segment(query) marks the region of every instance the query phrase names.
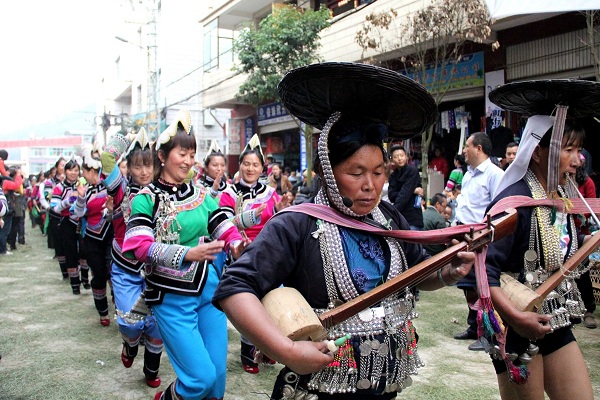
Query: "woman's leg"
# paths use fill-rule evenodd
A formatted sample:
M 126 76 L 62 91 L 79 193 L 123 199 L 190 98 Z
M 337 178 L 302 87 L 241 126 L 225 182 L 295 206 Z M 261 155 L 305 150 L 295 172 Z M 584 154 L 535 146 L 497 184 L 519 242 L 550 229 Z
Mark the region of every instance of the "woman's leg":
M 531 358 L 533 359 L 527 366 L 530 374 L 526 383 L 519 384 L 512 382 L 507 371 L 497 375 L 499 389 L 502 400 L 544 400 L 544 378 L 543 357 L 539 354 Z
M 107 321 L 108 312 L 107 289 L 107 281 L 109 277 L 108 269 L 105 260 L 105 255 L 104 242 L 87 236 L 84 238 L 85 256 L 93 276 L 91 282 L 92 294 L 93 294 L 95 306 L 101 318 L 102 325 L 107 326 L 110 322 L 106 323 L 102 323 L 102 320 Z
M 594 397 L 588 370 L 581 352 L 578 346 L 577 342 L 571 342 L 566 345 L 544 357 L 544 384 L 549 398 L 555 400 L 566 399 L 589 400 L 593 400 Z
M 215 387 L 221 380 L 222 371 L 216 371 L 226 362 L 226 346 L 223 356 L 223 360 L 213 360 L 215 349 L 208 350 L 207 345 L 213 346 L 213 337 L 227 338 L 226 326 L 219 321 L 204 320 L 199 317 L 205 299 L 201 297 L 185 296 L 167 293 L 161 304 L 152 307 L 155 316 L 162 336 L 167 353 L 177 376 L 176 385 L 176 393 L 186 399 L 202 399 L 206 397 L 214 397 Z M 200 333 L 198 326 L 203 325 L 203 330 L 213 328 L 207 343 Z M 211 297 L 215 289 L 211 289 L 207 296 Z

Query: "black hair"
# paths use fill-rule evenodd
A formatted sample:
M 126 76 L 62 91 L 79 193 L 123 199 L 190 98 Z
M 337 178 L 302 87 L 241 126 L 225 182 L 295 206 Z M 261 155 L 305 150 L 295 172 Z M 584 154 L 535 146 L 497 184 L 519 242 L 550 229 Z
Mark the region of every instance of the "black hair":
M 252 149 L 246 148 L 239 157 L 239 162 L 241 163 L 245 157 L 247 155 L 251 154 L 255 154 L 259 159 L 262 165 L 263 163 L 264 165 L 264 158 L 260 150 L 256 149 Z
M 472 143 L 474 147 L 481 146 L 484 153 L 485 154 L 489 156 L 491 154 L 493 146 L 490 138 L 486 133 L 482 132 L 477 132 L 472 135 L 471 134 L 472 139 Z
M 329 133 L 328 142 L 330 164 L 332 168 L 351 157 L 357 151 L 365 145 L 373 145 L 377 147 L 381 150 L 384 162 L 387 158 L 387 154 L 383 146 L 383 140 L 387 134 L 387 128 L 384 124 L 371 121 L 366 119 L 353 117 L 345 117 L 343 114 L 338 121 L 333 125 Z
M 154 151 L 152 147 L 147 147 L 143 149 L 139 147 L 136 147 L 127 155 L 126 160 L 128 167 L 132 166 L 143 165 L 149 166 L 154 164 L 155 160 L 155 156 Z
M 446 198 L 447 197 L 443 194 L 441 193 L 437 193 L 433 195 L 430 200 L 430 204 L 433 206 L 436 204 L 443 204 L 443 202 Z
M 583 127 L 578 123 L 571 119 L 567 118 L 565 121 L 565 126 L 564 131 L 563 140 L 566 146 L 578 146 L 583 147 L 585 139 L 585 131 Z M 550 144 L 552 133 L 553 127 L 550 127 L 544 134 L 538 145 L 542 148 L 548 148 Z
M 8 158 L 8 152 L 4 149 L 0 149 L 0 159 L 5 160 L 9 159 Z
M 79 168 L 80 168 L 80 166 L 77 162 L 76 160 L 70 160 L 65 164 L 64 169 L 66 170 L 70 170 L 74 168 L 75 166 Z M 58 160 L 57 163 L 59 162 Z
M 227 160 L 224 154 L 220 152 L 211 152 L 206 158 L 204 161 L 204 167 L 207 168 L 214 157 L 222 157 L 224 160 L 226 165 L 227 161 Z
M 56 161 L 54 166 L 57 168 L 61 161 L 65 161 L 66 162 L 65 158 L 63 157 L 61 157 Z M 66 164 L 65 167 L 66 169 Z
M 165 160 L 167 159 L 171 151 L 178 146 L 185 150 L 191 150 L 196 151 L 196 141 L 195 136 L 191 133 L 188 134 L 181 124 L 182 123 L 178 123 L 177 132 L 167 143 L 161 145 L 157 152 L 162 155 Z M 155 179 L 159 178 L 162 168 L 161 161 L 157 153 L 157 157 L 155 157 L 155 170 L 154 168 Z
M 514 142 L 511 142 L 506 145 L 506 149 L 514 147 L 517 147 L 518 145 L 518 143 L 513 141 Z
M 463 172 L 463 174 L 467 172 L 467 170 L 468 166 L 465 160 L 465 158 L 463 154 L 456 154 L 454 158 L 454 160 L 458 161 Z

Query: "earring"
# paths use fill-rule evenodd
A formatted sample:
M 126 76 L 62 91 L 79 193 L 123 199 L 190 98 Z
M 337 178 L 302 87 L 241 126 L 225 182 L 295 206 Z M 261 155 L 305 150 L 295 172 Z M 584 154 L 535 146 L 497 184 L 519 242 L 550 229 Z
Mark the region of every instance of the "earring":
M 161 166 L 164 167 L 164 162 L 161 162 Z

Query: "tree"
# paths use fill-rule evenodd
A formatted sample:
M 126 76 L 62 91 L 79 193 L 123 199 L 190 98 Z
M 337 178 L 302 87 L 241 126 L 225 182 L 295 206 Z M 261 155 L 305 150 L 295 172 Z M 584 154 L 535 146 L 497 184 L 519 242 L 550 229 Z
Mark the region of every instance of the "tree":
M 489 11 L 480 0 L 434 0 L 430 5 L 404 17 L 399 17 L 395 10 L 369 14 L 356 36 L 356 41 L 363 50 L 363 54 L 368 50 L 374 50 L 380 55 L 394 55 L 386 61 L 391 65 L 400 63 L 404 68 L 404 73 L 411 74 L 431 92 L 437 104 L 440 104 L 451 86 L 454 70 L 450 66 L 464 55 L 465 46 L 469 43 L 484 43 L 491 35 Z M 427 187 L 428 150 L 433 136 L 433 126 L 421 134 L 422 156 L 422 181 L 423 189 Z M 496 42 L 491 45 L 494 50 L 500 45 Z
M 586 21 L 586 34 L 587 38 L 583 42 L 589 49 L 594 69 L 594 74 L 596 82 L 600 82 L 600 55 L 598 51 L 598 39 L 600 36 L 600 11 L 596 10 L 589 10 L 584 13 Z
M 234 49 L 239 60 L 239 65 L 235 65 L 234 70 L 248 75 L 247 80 L 239 87 L 238 98 L 255 106 L 273 101 L 278 98 L 277 91 L 277 85 L 287 71 L 319 61 L 318 50 L 320 46 L 319 33 L 330 25 L 330 11 L 324 7 L 317 11 L 303 10 L 290 6 L 285 6 L 277 9 L 259 23 L 257 27 L 251 26 L 242 30 L 238 38 L 234 43 Z M 309 173 L 312 169 L 312 128 L 308 127 L 301 131 L 306 140 L 306 145 Z M 300 129 L 301 123 L 295 119 Z

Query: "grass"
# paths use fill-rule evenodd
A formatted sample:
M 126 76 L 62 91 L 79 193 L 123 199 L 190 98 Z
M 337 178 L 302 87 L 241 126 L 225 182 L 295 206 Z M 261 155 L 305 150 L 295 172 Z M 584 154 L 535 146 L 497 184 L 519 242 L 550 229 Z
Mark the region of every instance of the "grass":
M 68 283 L 62 281 L 58 265 L 39 230 L 27 229 L 27 246 L 20 246 L 12 255 L 0 257 L 0 400 L 123 400 L 152 399 L 157 390 L 145 386 L 141 358 L 136 359 L 131 369 L 125 369 L 120 362 L 121 339 L 115 321 L 107 328 L 100 325 L 90 291 L 83 290 L 81 296 L 73 296 Z M 453 399 L 499 400 L 494 372 L 488 356 L 482 352 L 472 352 L 465 349 L 469 342 L 452 340 L 452 335 L 465 328 L 466 308 L 462 292 L 454 288 L 447 288 L 434 292 L 422 292 L 418 306 L 419 318 L 414 321 L 420 336 L 419 351 L 425 365 L 414 378 L 414 383 L 397 397 L 414 400 L 438 400 Z M 228 374 L 226 400 L 268 399 L 276 376 L 282 365 L 262 367 L 259 375 L 250 375 L 242 372 L 239 359 L 239 334 L 230 326 L 229 335 Z M 577 326 L 574 331 L 589 367 L 596 397 L 600 398 L 600 329 L 592 330 Z M 160 374 L 163 390 L 175 377 L 167 356 L 163 354 Z M 114 309 L 111 305 L 110 313 L 114 316 Z

